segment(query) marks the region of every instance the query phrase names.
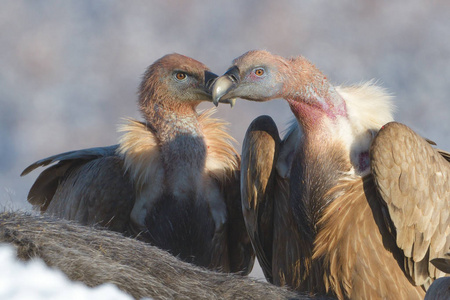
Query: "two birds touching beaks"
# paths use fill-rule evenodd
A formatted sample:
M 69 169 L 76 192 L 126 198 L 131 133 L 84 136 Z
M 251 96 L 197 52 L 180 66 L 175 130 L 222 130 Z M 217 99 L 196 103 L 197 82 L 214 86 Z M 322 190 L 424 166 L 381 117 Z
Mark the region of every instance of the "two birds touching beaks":
M 124 133 L 118 145 L 66 152 L 36 162 L 23 171 L 22 176 L 39 167 L 55 163 L 40 174 L 28 195 L 28 201 L 43 212 L 89 225 L 98 224 L 143 240 L 168 251 L 186 261 L 218 271 L 247 274 L 252 270 L 255 253 L 268 281 L 300 291 L 346 299 L 422 299 L 433 280 L 446 275 L 431 263 L 433 259 L 443 259 L 450 250 L 450 155 L 434 147 L 406 126 L 393 121 L 393 107 L 390 95 L 372 82 L 348 87 L 333 86 L 322 72 L 303 57 L 286 58 L 258 50 L 248 52 L 233 61 L 232 65 L 223 76 L 218 77 L 199 61 L 177 54 L 166 55 L 148 67 L 140 86 L 138 105 L 145 121 L 129 120 L 120 128 Z M 236 98 L 260 102 L 282 97 L 288 102 L 296 121 L 282 140 L 272 119 L 267 116 L 258 117 L 250 125 L 245 136 L 241 157 L 234 149 L 224 121 L 212 118 L 212 109 L 198 114 L 196 108 L 203 100 L 233 104 Z

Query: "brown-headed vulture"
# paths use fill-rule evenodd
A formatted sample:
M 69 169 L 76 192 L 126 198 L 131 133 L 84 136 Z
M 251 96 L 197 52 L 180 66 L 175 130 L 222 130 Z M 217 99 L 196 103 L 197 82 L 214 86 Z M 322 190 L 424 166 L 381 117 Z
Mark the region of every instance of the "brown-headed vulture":
M 384 90 L 371 83 L 348 87 L 336 87 L 313 65 L 303 57 L 286 59 L 265 51 L 250 51 L 235 60 L 227 72 L 216 80 L 212 89 L 214 102 L 238 97 L 259 102 L 283 97 L 288 103 L 297 121 L 284 139 L 280 140 L 277 129 L 270 117 L 264 116 L 257 119 L 249 126 L 243 145 L 241 172 L 241 192 L 244 216 L 249 234 L 268 280 L 276 284 L 290 286 L 294 289 L 334 295 L 341 299 L 423 299 L 427 287 L 444 273 L 435 268 L 429 261 L 449 251 L 450 241 L 450 166 L 447 154 L 436 149 L 405 125 L 393 122 L 391 98 Z
M 115 231 L 137 236 L 141 239 L 168 251 L 186 261 L 215 270 L 248 273 L 253 266 L 253 250 L 246 231 L 241 209 L 239 186 L 239 157 L 232 145 L 233 138 L 226 132 L 226 124 L 222 121 L 211 117 L 213 110 L 197 113 L 196 108 L 201 101 L 211 101 L 211 95 L 207 86 L 216 76 L 205 65 L 191 58 L 177 54 L 170 54 L 159 59 L 146 70 L 139 91 L 139 107 L 145 122 L 130 119 L 119 129 L 124 133 L 118 145 L 67 152 L 37 161 L 23 171 L 22 176 L 39 167 L 55 163 L 41 173 L 29 192 L 28 201 L 43 212 L 84 224 L 99 224 Z

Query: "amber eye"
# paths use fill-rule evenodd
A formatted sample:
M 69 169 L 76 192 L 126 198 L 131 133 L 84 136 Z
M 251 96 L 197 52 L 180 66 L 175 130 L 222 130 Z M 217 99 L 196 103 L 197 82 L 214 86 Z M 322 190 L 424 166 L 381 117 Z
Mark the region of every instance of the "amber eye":
M 181 72 L 177 72 L 176 75 L 175 75 L 178 80 L 184 80 L 187 76 L 185 73 Z
M 260 76 L 264 75 L 265 71 L 264 73 L 264 69 L 260 68 L 259 68 L 254 71 L 255 75 Z

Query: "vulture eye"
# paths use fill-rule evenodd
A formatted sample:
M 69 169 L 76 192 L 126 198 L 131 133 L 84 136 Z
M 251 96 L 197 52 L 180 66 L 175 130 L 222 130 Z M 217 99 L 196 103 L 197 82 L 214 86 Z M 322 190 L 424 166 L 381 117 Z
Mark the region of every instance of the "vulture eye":
M 254 70 L 254 74 L 258 76 L 260 76 L 264 75 L 265 72 L 264 69 L 260 68 L 258 68 Z
M 187 74 L 183 72 L 177 72 L 175 75 L 176 79 L 179 80 L 185 80 L 187 78 Z

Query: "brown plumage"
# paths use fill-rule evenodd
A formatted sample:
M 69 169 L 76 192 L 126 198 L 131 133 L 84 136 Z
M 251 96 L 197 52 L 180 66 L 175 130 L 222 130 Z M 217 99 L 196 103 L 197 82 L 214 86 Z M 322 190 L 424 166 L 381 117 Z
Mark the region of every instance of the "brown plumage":
M 382 89 L 369 83 L 351 87 L 333 87 L 321 72 L 303 57 L 287 59 L 262 51 L 250 51 L 235 60 L 229 70 L 215 81 L 213 88 L 213 101 L 238 97 L 249 100 L 262 101 L 278 98 L 286 98 L 297 121 L 281 142 L 274 123 L 268 116 L 257 118 L 248 129 L 243 146 L 241 174 L 241 184 L 244 216 L 249 234 L 267 278 L 276 284 L 286 284 L 295 289 L 335 295 L 341 299 L 423 299 L 426 289 L 434 279 L 445 275 L 429 262 L 448 251 L 450 246 L 450 220 L 449 216 L 450 182 L 450 166 L 447 154 L 432 148 L 430 144 L 404 125 L 393 122 L 390 98 Z
M 99 224 L 119 232 L 134 235 L 170 252 L 184 260 L 209 268 L 229 272 L 250 272 L 253 262 L 253 256 L 240 209 L 239 180 L 239 158 L 231 143 L 233 139 L 225 130 L 226 124 L 222 121 L 211 117 L 211 110 L 198 114 L 196 108 L 201 101 L 212 101 L 206 84 L 216 77 L 205 65 L 188 57 L 172 53 L 163 57 L 150 66 L 144 75 L 139 91 L 139 107 L 146 122 L 129 120 L 119 129 L 124 133 L 118 145 L 74 151 L 57 155 L 38 161 L 24 170 L 23 176 L 38 167 L 58 162 L 41 173 L 29 192 L 28 201 L 43 212 L 87 224 Z

